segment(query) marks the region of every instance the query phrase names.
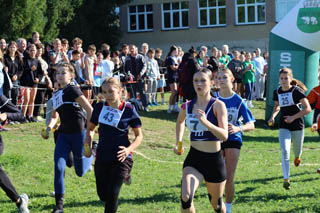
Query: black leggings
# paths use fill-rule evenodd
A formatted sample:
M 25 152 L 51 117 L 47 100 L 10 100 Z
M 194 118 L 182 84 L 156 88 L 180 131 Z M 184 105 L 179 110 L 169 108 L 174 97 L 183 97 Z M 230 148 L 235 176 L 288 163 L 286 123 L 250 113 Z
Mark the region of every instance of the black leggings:
M 105 213 L 113 213 L 117 212 L 118 204 L 118 199 L 121 187 L 125 178 L 130 172 L 133 164 L 132 160 L 127 158 L 123 163 L 117 161 L 106 163 L 95 163 L 94 169 L 96 178 L 96 182 L 97 192 L 100 200 L 105 202 Z
M 0 186 L 5 192 L 10 199 L 14 202 L 16 202 L 19 198 L 19 196 L 15 188 L 11 182 L 9 178 L 5 172 L 0 163 Z M 4 148 L 2 138 L 0 134 L 0 156 L 3 152 Z

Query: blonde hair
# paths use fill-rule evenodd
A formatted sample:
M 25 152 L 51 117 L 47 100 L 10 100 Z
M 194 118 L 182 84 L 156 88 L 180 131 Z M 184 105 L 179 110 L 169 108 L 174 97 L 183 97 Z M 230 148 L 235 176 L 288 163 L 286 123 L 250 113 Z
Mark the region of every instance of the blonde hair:
M 285 67 L 281 69 L 280 68 L 279 75 L 282 74 L 287 74 L 292 78 L 292 82 L 291 80 L 290 85 L 297 86 L 299 87 L 306 92 L 308 90 L 306 86 L 300 81 L 294 78 L 293 77 L 292 69 L 288 68 L 289 67 Z
M 115 86 L 120 89 L 122 93 L 120 97 L 120 98 L 122 101 L 126 100 L 127 96 L 127 92 L 125 88 L 124 90 L 123 87 L 121 83 L 118 79 L 113 77 L 108 77 L 110 78 L 107 78 L 102 82 L 101 87 L 103 86 L 107 86 L 110 85 Z

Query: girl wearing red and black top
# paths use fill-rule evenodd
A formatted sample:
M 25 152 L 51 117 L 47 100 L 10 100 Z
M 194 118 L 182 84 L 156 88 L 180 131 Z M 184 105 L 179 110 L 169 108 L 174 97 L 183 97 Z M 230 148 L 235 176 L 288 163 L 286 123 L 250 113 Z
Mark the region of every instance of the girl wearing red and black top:
M 37 50 L 35 44 L 31 44 L 28 48 L 29 52 L 29 56 L 25 59 L 23 64 L 24 70 L 20 80 L 20 84 L 24 87 L 22 91 L 24 98 L 22 109 L 22 112 L 26 119 L 31 122 L 35 122 L 35 121 L 32 116 L 33 114 L 34 105 L 34 101 L 36 96 L 38 83 L 39 83 L 39 79 L 42 78 L 42 77 L 44 73 L 42 69 L 40 61 L 36 58 L 36 54 Z M 26 115 L 27 113 L 27 109 L 28 111 L 28 115 Z
M 122 95 L 124 91 L 117 79 L 113 78 L 107 78 L 102 84 L 102 93 L 106 101 L 96 104 L 93 111 L 92 116 L 87 129 L 86 144 L 91 148 L 84 153 L 90 158 L 91 154 L 92 141 L 94 136 L 95 127 L 99 124 L 99 141 L 96 153 L 95 171 L 97 192 L 100 199 L 105 202 L 105 212 L 111 213 L 117 211 L 118 203 L 118 198 L 121 187 L 125 179 L 129 175 L 133 165 L 132 156 L 132 152 L 140 145 L 142 140 L 141 121 L 133 105 L 122 100 Z M 128 134 L 130 126 L 132 128 L 135 138 L 132 143 L 129 141 Z
M 273 99 L 275 102 L 274 108 L 271 117 L 268 122 L 269 123 L 273 124 L 275 118 L 280 110 L 279 127 L 279 139 L 281 150 L 282 167 L 284 179 L 283 187 L 288 190 L 290 189 L 290 181 L 289 177 L 290 173 L 290 153 L 291 139 L 293 143 L 293 149 L 295 157 L 294 164 L 296 167 L 300 165 L 301 159 L 302 149 L 304 138 L 304 124 L 303 117 L 312 111 L 309 103 L 304 93 L 307 89 L 303 83 L 293 78 L 292 70 L 288 68 L 282 68 L 279 73 L 280 87 L 275 90 L 273 95 Z M 302 105 L 304 109 L 300 110 L 300 105 Z
M 18 97 L 19 93 L 19 87 L 18 89 L 19 84 L 19 80 L 23 72 L 23 60 L 21 56 L 17 51 L 17 45 L 15 41 L 11 41 L 8 46 L 6 53 L 4 56 L 4 62 L 9 76 L 12 82 L 13 86 L 14 87 L 10 90 L 4 91 L 4 95 L 8 98 L 12 100 L 13 104 L 17 104 Z

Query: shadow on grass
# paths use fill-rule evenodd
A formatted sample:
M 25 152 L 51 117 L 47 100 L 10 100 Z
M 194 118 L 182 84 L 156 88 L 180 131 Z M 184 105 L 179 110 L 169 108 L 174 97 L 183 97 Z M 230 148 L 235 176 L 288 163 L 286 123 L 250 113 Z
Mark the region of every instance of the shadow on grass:
M 64 203 L 64 208 L 70 208 L 77 207 L 75 208 L 82 207 L 94 206 L 97 207 L 104 207 L 104 203 L 102 201 L 96 200 L 90 200 L 92 201 L 78 202 L 71 202 L 66 201 L 65 205 Z M 48 205 L 43 206 L 41 210 L 51 210 L 53 209 L 55 205 L 54 204 L 54 200 L 53 203 Z M 31 206 L 30 211 L 32 211 L 32 207 Z
M 320 212 L 320 205 L 316 204 L 315 205 L 309 206 L 309 205 L 306 207 L 302 207 L 296 208 L 296 207 L 292 209 L 287 211 L 283 211 L 283 213 L 289 213 L 304 212 Z M 279 212 L 277 211 L 273 211 L 273 213 Z
M 145 197 L 129 198 L 130 199 L 121 198 L 119 199 L 119 203 L 128 203 L 135 204 L 139 205 L 147 203 L 164 202 L 174 202 L 178 203 L 180 202 L 179 197 L 180 196 L 175 193 L 158 193 L 160 194 L 155 194 L 151 196 Z

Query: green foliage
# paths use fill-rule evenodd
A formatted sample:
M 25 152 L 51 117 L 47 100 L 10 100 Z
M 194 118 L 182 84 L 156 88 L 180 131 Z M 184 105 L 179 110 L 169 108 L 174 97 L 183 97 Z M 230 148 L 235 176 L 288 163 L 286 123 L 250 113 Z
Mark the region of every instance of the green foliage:
M 79 37 L 83 39 L 85 49 L 88 45 L 93 44 L 100 45 L 103 43 L 108 43 L 111 47 L 115 47 L 118 43 L 121 35 L 120 33 L 119 18 L 115 11 L 116 7 L 129 2 L 131 0 L 84 0 L 82 6 L 77 10 L 76 14 L 77 14 L 71 22 L 61 29 L 61 36 L 71 40 L 75 37 Z
M 46 5 L 45 1 L 41 0 L 19 0 L 11 1 L 1 0 L 0 2 L 1 6 L 0 11 L 0 28 L 2 29 L 1 36 L 2 36 L 10 40 L 15 40 L 20 37 L 24 37 L 27 38 L 31 37 L 31 33 L 34 31 L 39 31 L 41 34 L 45 25 L 45 21 L 43 11 L 47 10 L 46 9 Z

